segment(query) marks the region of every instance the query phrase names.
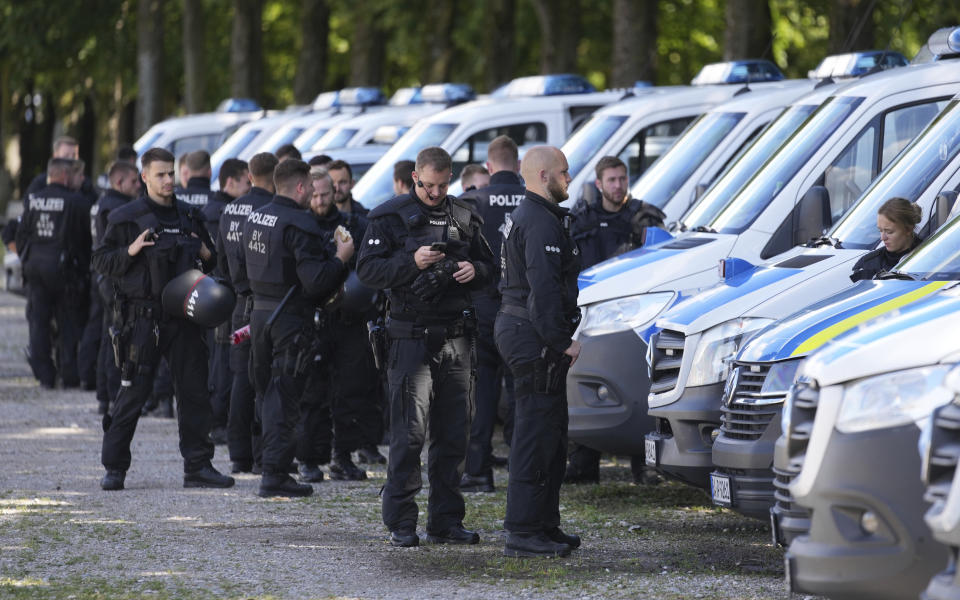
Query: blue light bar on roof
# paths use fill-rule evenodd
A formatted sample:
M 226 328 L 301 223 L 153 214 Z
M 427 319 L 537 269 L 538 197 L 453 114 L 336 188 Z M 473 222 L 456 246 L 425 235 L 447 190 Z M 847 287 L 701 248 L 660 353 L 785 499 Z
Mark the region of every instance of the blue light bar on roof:
M 379 88 L 371 87 L 353 87 L 340 90 L 338 101 L 340 106 L 367 106 L 384 104 L 386 99 L 383 93 Z
M 217 108 L 217 112 L 249 112 L 262 110 L 260 106 L 255 100 L 248 98 L 227 98 L 220 103 Z
M 860 52 L 826 56 L 817 67 L 808 73 L 808 77 L 812 79 L 843 78 L 858 77 L 877 69 L 883 70 L 896 67 L 905 66 L 910 63 L 900 52 L 884 51 L 864 51 Z
M 930 37 L 927 44 L 930 50 L 937 58 L 945 56 L 960 54 L 960 26 L 942 28 L 934 32 Z
M 705 65 L 693 79 L 691 85 L 741 84 L 762 82 L 779 81 L 786 78 L 776 65 L 766 60 L 739 60 Z
M 329 91 L 327 92 L 322 92 L 317 96 L 312 104 L 312 108 L 315 110 L 327 109 L 339 106 L 339 91 Z
M 404 87 L 396 90 L 389 100 L 388 104 L 392 106 L 404 106 L 416 104 L 421 104 L 423 101 L 420 87 Z
M 440 83 L 425 85 L 421 91 L 421 96 L 424 102 L 439 103 L 460 103 L 469 101 L 475 99 L 476 95 L 472 87 L 466 84 L 448 83 Z
M 551 75 L 530 76 L 517 78 L 496 90 L 492 95 L 496 97 L 521 97 L 544 96 L 574 94 L 595 92 L 595 88 L 584 77 L 573 74 L 555 74 Z

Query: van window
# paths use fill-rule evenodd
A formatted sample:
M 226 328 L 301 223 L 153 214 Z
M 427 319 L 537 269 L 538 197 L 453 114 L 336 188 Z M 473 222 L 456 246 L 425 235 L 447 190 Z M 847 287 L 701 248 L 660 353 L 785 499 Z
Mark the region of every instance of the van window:
M 467 164 L 476 163 L 485 163 L 487 155 L 487 147 L 492 140 L 501 135 L 507 135 L 516 143 L 522 155 L 525 150 L 533 146 L 547 143 L 547 128 L 545 123 L 537 122 L 495 127 L 479 131 L 470 136 L 460 147 L 451 154 L 453 162 L 453 179 L 459 178 L 459 174 Z
M 211 134 L 186 137 L 175 140 L 171 145 L 169 149 L 171 153 L 177 156 L 197 150 L 204 150 L 211 152 L 216 149 L 216 143 L 220 135 L 215 133 Z
M 649 126 L 639 131 L 617 155 L 627 165 L 630 185 L 636 182 L 646 169 L 670 147 L 676 139 L 696 117 L 690 116 L 661 122 Z

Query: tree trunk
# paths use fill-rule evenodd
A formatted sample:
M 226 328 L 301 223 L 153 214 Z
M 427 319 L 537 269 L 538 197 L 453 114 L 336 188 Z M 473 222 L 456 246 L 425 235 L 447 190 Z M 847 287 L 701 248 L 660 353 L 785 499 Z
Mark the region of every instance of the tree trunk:
M 382 28 L 383 16 L 382 10 L 376 7 L 374 2 L 367 0 L 360 0 L 354 3 L 354 29 L 350 52 L 350 72 L 348 86 L 378 86 L 383 82 L 387 32 Z M 434 19 L 438 17 L 433 16 L 430 23 L 438 23 Z
M 454 29 L 458 12 L 458 0 L 443 0 L 434 2 L 431 6 L 431 15 L 435 26 L 430 28 L 429 34 L 423 37 L 426 44 L 426 56 L 428 57 L 426 75 L 423 83 L 450 81 L 454 52 L 452 33 Z
M 245 97 L 261 101 L 263 96 L 263 75 L 262 18 L 263 0 L 234 0 L 234 14 L 231 43 L 231 71 L 233 75 L 230 94 L 234 97 Z
M 577 72 L 577 51 L 581 30 L 579 21 L 580 7 L 580 0 L 532 0 L 540 27 L 541 51 L 541 74 Z
M 632 87 L 636 81 L 643 80 L 652 82 L 655 78 L 657 55 L 657 3 L 640 0 L 613 0 L 613 37 L 611 86 L 616 87 Z
M 309 104 L 324 89 L 328 59 L 328 39 L 330 27 L 330 7 L 325 0 L 301 0 L 302 42 L 294 85 L 294 99 L 297 104 Z
M 486 59 L 485 78 L 485 83 L 487 90 L 492 90 L 496 87 L 508 81 L 514 77 L 516 58 L 516 0 L 488 0 L 486 4 L 486 21 L 488 34 L 484 41 Z
M 204 61 L 204 49 L 206 37 L 202 0 L 183 0 L 183 29 L 184 77 L 185 87 L 184 106 L 187 113 L 194 113 L 201 112 L 204 107 L 204 92 L 205 84 Z
M 751 58 L 771 58 L 770 50 L 772 39 L 772 20 L 769 2 L 765 0 L 727 0 L 726 9 L 726 27 L 724 41 L 724 60 L 733 60 Z
M 135 135 L 140 136 L 153 124 L 161 119 L 163 115 L 162 100 L 163 96 L 161 84 L 162 79 L 163 31 L 163 0 L 138 0 L 137 27 L 137 60 L 138 82 Z
M 85 171 L 88 176 L 96 178 L 99 161 L 96 151 L 96 141 L 97 117 L 95 108 L 96 104 L 91 92 L 87 92 L 83 99 L 83 110 L 77 125 L 77 137 L 79 144 L 79 156 L 85 163 Z
M 828 54 L 874 49 L 874 24 L 872 16 L 877 0 L 836 0 L 830 3 L 830 33 Z

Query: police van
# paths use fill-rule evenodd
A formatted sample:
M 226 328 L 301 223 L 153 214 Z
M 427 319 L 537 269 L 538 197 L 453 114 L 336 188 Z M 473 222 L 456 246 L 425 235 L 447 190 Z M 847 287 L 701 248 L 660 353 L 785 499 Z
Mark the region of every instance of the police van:
M 653 322 L 665 310 L 717 282 L 717 259 L 735 255 L 755 263 L 781 254 L 820 234 L 847 211 L 869 184 L 938 111 L 938 104 L 957 92 L 956 69 L 945 63 L 914 65 L 871 74 L 823 94 L 823 87 L 795 103 L 765 130 L 680 220 L 686 231 L 674 237 L 648 233 L 646 246 L 581 272 L 579 302 L 584 314 L 577 334 L 584 351 L 567 376 L 571 440 L 602 450 L 635 455 L 646 453 L 645 434 L 654 428 L 647 412 L 647 394 L 651 391 L 648 373 L 636 365 L 647 354 L 649 338 L 656 331 Z M 808 193 L 814 186 L 825 188 L 827 193 Z M 669 390 L 670 380 L 663 380 L 661 391 Z M 906 110 L 913 118 L 897 119 Z
M 356 185 L 353 192 L 355 198 L 370 209 L 393 197 L 392 177 L 394 164 L 401 160 L 414 160 L 421 149 L 431 146 L 440 146 L 449 152 L 453 159 L 453 175 L 455 179 L 466 164 L 485 162 L 488 143 L 500 135 L 510 135 L 522 152 L 529 147 L 542 144 L 560 146 L 572 130 L 598 109 L 621 98 L 623 92 L 594 92 L 593 86 L 580 77 L 567 75 L 552 75 L 516 79 L 508 85 L 502 97 L 487 97 L 453 107 L 421 120 L 402 136 Z
M 392 100 L 389 106 L 342 121 L 335 125 L 308 147 L 300 148 L 305 153 L 317 153 L 330 154 L 329 150 L 341 148 L 351 148 L 373 143 L 383 144 L 387 142 L 386 138 L 392 137 L 391 144 L 420 120 L 452 106 L 475 99 L 476 95 L 471 87 L 463 84 L 431 84 L 424 86 L 415 97 L 416 102 L 404 106 L 396 104 Z
M 134 144 L 134 148 L 138 155 L 153 147 L 165 148 L 176 156 L 197 150 L 206 150 L 212 153 L 235 128 L 261 115 L 263 110 L 252 100 L 235 98 L 223 100 L 215 112 L 195 114 L 179 117 L 170 118 L 155 124 L 144 133 Z
M 639 89 L 634 96 L 597 111 L 561 148 L 567 159 L 572 180 L 568 187 L 571 205 L 582 198 L 589 201 L 595 194 L 595 165 L 605 155 L 618 156 L 627 166 L 629 183 L 632 187 L 651 165 L 668 150 L 689 125 L 714 106 L 752 90 L 796 91 L 797 96 L 813 88 L 813 81 L 781 81 L 785 77 L 773 64 L 766 61 L 737 61 L 706 65 L 689 86 L 671 86 Z M 695 144 L 692 137 L 687 137 L 687 149 L 708 154 L 721 145 L 736 150 L 758 126 L 735 128 L 742 119 L 742 114 L 717 114 L 697 132 L 705 136 Z M 667 203 L 668 197 L 656 196 L 648 189 L 640 188 L 632 196 L 656 205 L 666 212 L 669 220 L 678 219 L 693 195 L 688 193 L 683 199 L 687 202 Z M 665 167 L 657 170 L 660 176 L 667 172 Z
M 748 448 L 768 448 L 765 470 L 772 460 L 772 438 L 763 428 L 782 401 L 791 380 L 769 364 L 752 364 L 744 391 L 723 390 L 737 350 L 751 335 L 767 325 L 853 285 L 850 278 L 853 262 L 880 243 L 875 221 L 878 208 L 893 196 L 917 202 L 924 211 L 923 233 L 928 234 L 942 224 L 955 196 L 951 190 L 960 184 L 960 96 L 956 97 L 888 168 L 869 187 L 857 202 L 826 235 L 789 251 L 755 268 L 736 259 L 724 260 L 725 281 L 667 311 L 658 318 L 650 346 L 651 392 L 648 398 L 649 415 L 656 419 L 654 431 L 647 434 L 646 442 L 652 462 L 663 472 L 707 489 L 714 463 L 730 471 L 739 509 L 766 518 L 763 499 L 772 495 L 770 480 L 761 478 L 756 466 L 759 458 Z M 926 104 L 915 104 L 892 114 L 891 125 L 901 118 L 917 121 L 914 112 L 928 109 Z M 716 474 L 713 479 L 726 491 L 727 476 Z M 913 135 L 910 126 L 905 128 L 904 137 Z M 759 383 L 763 390 L 752 390 L 753 383 Z M 815 186 L 814 191 L 823 195 L 823 189 Z
M 822 347 L 803 362 L 784 409 L 783 434 L 778 442 L 776 468 L 795 474 L 784 486 L 784 501 L 809 511 L 809 530 L 792 540 L 785 556 L 786 578 L 791 591 L 821 594 L 834 598 L 900 599 L 918 597 L 933 575 L 948 566 L 948 549 L 933 538 L 923 518 L 926 504 L 918 445 L 921 430 L 934 409 L 949 402 L 953 396 L 941 386 L 945 377 L 960 359 L 960 320 L 960 287 L 951 282 L 946 288 L 853 330 Z M 924 265 L 915 258 L 913 267 L 945 269 L 938 275 L 960 281 L 960 255 L 955 244 L 948 252 Z

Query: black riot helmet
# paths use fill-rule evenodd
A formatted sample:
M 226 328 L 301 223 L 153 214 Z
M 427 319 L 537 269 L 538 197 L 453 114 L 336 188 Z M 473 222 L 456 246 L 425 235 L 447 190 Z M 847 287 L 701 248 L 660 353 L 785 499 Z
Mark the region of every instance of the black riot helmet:
M 172 279 L 162 290 L 162 304 L 165 312 L 174 317 L 188 320 L 206 328 L 215 327 L 230 318 L 236 302 L 236 297 L 233 291 L 196 269 L 191 269 Z
M 378 291 L 363 284 L 360 280 L 355 271 L 351 271 L 340 290 L 327 303 L 327 309 L 338 309 L 345 313 L 359 315 L 367 312 L 373 308 L 377 299 Z

